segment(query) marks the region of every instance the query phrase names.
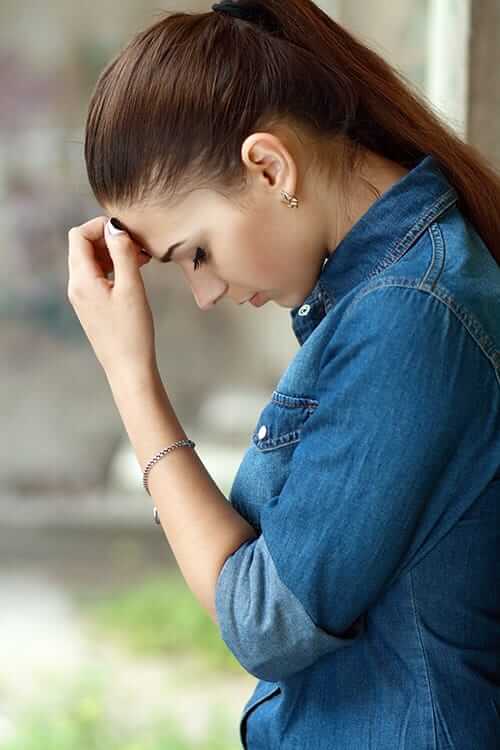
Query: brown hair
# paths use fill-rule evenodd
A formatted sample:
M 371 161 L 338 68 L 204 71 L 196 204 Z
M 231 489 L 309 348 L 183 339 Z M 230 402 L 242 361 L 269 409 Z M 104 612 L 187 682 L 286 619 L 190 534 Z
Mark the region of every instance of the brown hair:
M 411 170 L 425 155 L 432 154 L 457 192 L 462 213 L 470 220 L 495 259 L 500 265 L 500 175 L 476 148 L 460 139 L 413 89 L 402 74 L 327 15 L 312 0 L 262 0 L 258 2 L 239 1 L 240 8 L 257 8 L 262 18 L 249 21 L 213 11 L 206 13 L 168 13 L 135 36 L 101 72 L 90 101 L 85 137 L 85 159 L 90 185 L 99 203 L 127 207 L 180 200 L 193 189 L 205 186 L 227 192 L 244 188 L 245 167 L 241 159 L 241 145 L 248 135 L 285 122 L 311 143 L 311 161 L 328 171 L 334 167 L 325 157 L 325 149 L 335 142 L 348 143 L 349 164 L 364 147 Z

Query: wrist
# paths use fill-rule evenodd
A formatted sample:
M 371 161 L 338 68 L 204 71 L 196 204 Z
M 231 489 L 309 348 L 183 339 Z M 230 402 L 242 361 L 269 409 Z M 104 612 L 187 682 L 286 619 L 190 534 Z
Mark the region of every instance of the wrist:
M 137 395 L 149 391 L 157 391 L 164 388 L 160 373 L 156 363 L 149 367 L 137 369 L 131 368 L 127 370 L 123 369 L 116 371 L 106 371 L 106 377 L 114 395 L 123 393 L 128 396 Z

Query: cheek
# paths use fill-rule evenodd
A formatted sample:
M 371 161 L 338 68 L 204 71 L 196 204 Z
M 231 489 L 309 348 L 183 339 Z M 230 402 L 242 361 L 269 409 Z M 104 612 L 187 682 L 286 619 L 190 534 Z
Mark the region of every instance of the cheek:
M 268 274 L 286 274 L 291 260 L 299 243 L 296 233 L 296 221 L 290 209 L 280 207 L 271 211 L 267 212 L 267 216 L 262 217 L 260 225 L 256 227 L 252 242 L 255 248 L 260 268 Z M 289 220 L 287 209 L 291 215 Z
M 223 254 L 218 256 L 218 261 L 212 266 L 215 272 L 235 284 L 259 288 L 274 287 L 286 272 L 289 261 L 289 255 L 287 248 L 289 241 L 284 231 L 282 222 L 277 222 L 276 213 L 271 211 L 260 212 L 257 218 L 252 217 L 252 221 L 238 222 L 237 226 L 232 227 L 233 231 L 221 237 L 221 246 L 224 250 Z
M 282 233 L 278 233 L 260 241 L 256 241 L 254 248 L 255 266 L 259 275 L 269 278 L 272 283 L 283 278 L 289 272 L 290 258 L 290 248 L 288 243 Z
M 253 237 L 251 241 L 244 246 L 238 254 L 238 259 L 237 263 L 232 263 L 232 269 L 235 276 L 245 280 L 247 282 L 254 282 L 257 287 L 265 286 L 269 278 L 275 271 L 275 260 L 272 248 L 260 242 L 257 237 Z

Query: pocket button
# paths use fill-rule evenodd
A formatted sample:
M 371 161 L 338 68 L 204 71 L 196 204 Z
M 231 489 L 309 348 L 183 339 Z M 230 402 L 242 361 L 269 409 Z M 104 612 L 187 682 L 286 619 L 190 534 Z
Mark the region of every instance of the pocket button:
M 266 426 L 264 425 L 262 425 L 258 433 L 258 438 L 261 440 L 265 438 L 266 436 L 268 431 Z

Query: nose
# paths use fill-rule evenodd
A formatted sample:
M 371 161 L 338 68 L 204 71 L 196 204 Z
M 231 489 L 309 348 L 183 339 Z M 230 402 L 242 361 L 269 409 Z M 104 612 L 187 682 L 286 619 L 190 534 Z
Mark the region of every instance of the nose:
M 205 311 L 207 311 L 211 309 L 215 306 L 216 302 L 212 301 L 201 304 L 197 301 L 198 306 L 200 310 Z
M 229 284 L 213 273 L 203 267 L 195 272 L 184 268 L 182 269 L 195 300 L 200 310 L 205 311 L 211 310 L 220 299 L 225 296 L 229 288 Z
M 218 301 L 225 295 L 227 287 L 218 296 L 214 296 L 214 294 L 207 294 L 202 297 L 199 295 L 195 289 L 193 289 L 193 294 L 195 298 L 197 304 L 200 310 L 204 311 L 208 311 L 214 308 Z

